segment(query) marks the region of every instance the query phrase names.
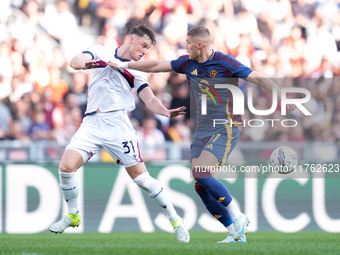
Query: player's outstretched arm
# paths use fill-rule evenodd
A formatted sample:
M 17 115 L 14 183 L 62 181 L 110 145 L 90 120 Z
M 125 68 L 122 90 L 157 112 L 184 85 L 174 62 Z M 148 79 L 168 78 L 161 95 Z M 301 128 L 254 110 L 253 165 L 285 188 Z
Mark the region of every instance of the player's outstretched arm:
M 79 53 L 72 58 L 70 62 L 70 65 L 73 69 L 78 70 L 92 69 L 93 68 L 99 66 L 99 64 L 95 62 L 97 61 L 92 60 L 92 58 L 90 54 L 83 53 Z
M 184 115 L 185 113 L 186 107 L 181 107 L 174 109 L 167 109 L 161 102 L 153 93 L 151 89 L 149 87 L 145 87 L 139 94 L 139 96 L 149 109 L 155 113 L 168 117 L 175 117 L 179 115 Z
M 170 72 L 173 70 L 171 66 L 171 62 L 166 60 L 141 60 L 143 61 L 129 62 L 124 62 L 120 63 L 108 62 L 108 65 L 115 69 L 133 69 L 146 72 L 150 72 L 154 73 L 159 72 Z
M 274 88 L 278 89 L 277 90 L 279 101 L 281 98 L 281 91 L 279 86 L 272 80 L 266 76 L 259 73 L 255 71 L 252 71 L 245 80 L 256 84 L 259 85 L 266 90 L 272 93 L 273 89 Z
M 281 102 L 281 90 L 279 86 L 271 79 L 266 76 L 259 73 L 255 71 L 252 71 L 245 80 L 256 84 L 259 85 L 266 90 L 272 93 L 273 92 L 273 88 L 276 88 L 279 102 Z M 296 105 L 292 104 L 288 104 L 287 106 L 287 110 L 290 111 L 294 111 L 292 110 L 296 109 Z

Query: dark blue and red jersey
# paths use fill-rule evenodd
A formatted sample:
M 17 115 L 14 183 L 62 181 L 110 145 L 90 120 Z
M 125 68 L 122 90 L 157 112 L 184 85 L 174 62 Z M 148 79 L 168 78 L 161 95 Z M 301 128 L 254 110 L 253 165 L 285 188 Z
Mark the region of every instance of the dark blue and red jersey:
M 219 84 L 223 83 L 238 86 L 239 78 L 247 78 L 248 76 L 253 70 L 245 66 L 233 57 L 217 51 L 213 51 L 211 57 L 206 62 L 202 63 L 189 59 L 189 55 L 184 55 L 175 60 L 171 61 L 172 68 L 175 72 L 185 74 L 190 85 L 191 91 L 193 93 L 197 112 L 198 122 L 198 126 L 207 124 L 211 127 L 210 123 L 207 123 L 207 119 L 231 119 L 233 123 L 242 123 L 241 115 L 233 115 L 232 111 L 233 107 L 233 98 L 231 92 L 227 89 L 219 89 L 215 88 L 215 84 Z M 207 94 L 207 115 L 201 115 L 201 98 L 202 94 Z

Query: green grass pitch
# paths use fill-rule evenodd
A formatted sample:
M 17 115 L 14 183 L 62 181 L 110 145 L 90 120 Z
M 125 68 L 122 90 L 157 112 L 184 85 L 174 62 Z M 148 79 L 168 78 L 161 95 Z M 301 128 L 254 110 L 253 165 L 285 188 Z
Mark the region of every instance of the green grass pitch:
M 166 255 L 215 254 L 245 254 L 249 255 L 258 254 L 267 254 L 274 255 L 287 254 L 291 255 L 296 254 L 340 254 L 340 233 L 310 232 L 302 232 L 290 234 L 274 232 L 259 232 L 247 234 L 248 243 L 217 244 L 216 241 L 224 239 L 227 234 L 203 232 L 191 232 L 191 242 L 188 244 L 177 243 L 175 235 L 162 232 L 150 233 L 120 233 L 105 234 L 96 233 L 74 234 L 54 234 L 50 233 L 19 235 L 9 234 L 0 234 L 0 254 L 13 255 L 25 255 L 56 254 L 60 255 L 69 254 L 75 255 L 78 254 L 125 254 Z

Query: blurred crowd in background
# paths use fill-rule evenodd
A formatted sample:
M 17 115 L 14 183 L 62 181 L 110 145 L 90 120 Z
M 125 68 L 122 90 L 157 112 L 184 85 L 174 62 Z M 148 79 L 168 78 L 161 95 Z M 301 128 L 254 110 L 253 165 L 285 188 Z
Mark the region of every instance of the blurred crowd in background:
M 323 141 L 335 143 L 340 142 L 340 80 L 336 77 L 340 76 L 340 1 L 335 0 L 191 0 L 0 0 L 0 140 L 55 140 L 62 145 L 66 145 L 81 123 L 86 108 L 87 90 L 89 83 L 90 71 L 75 71 L 68 66 L 72 56 L 84 50 L 89 46 L 99 43 L 114 49 L 122 44 L 131 28 L 140 24 L 146 24 L 156 32 L 158 44 L 150 49 L 145 59 L 164 59 L 171 60 L 186 53 L 185 46 L 186 32 L 193 26 L 204 25 L 210 29 L 214 49 L 233 56 L 247 66 L 275 80 L 281 87 L 303 87 L 311 91 L 312 97 L 306 106 L 313 116 L 305 116 L 298 110 L 286 116 L 280 116 L 280 110 L 265 118 L 283 119 L 283 117 L 297 120 L 298 124 L 295 128 L 286 128 L 278 123 L 272 128 L 267 124 L 260 128 L 242 128 L 240 141 Z M 178 143 L 190 141 L 190 109 L 185 116 L 171 119 L 153 114 L 136 97 L 137 105 L 136 110 L 131 113 L 132 122 L 136 129 L 141 143 L 157 146 L 167 141 Z M 183 106 L 190 108 L 189 89 L 185 75 L 180 75 L 173 73 L 148 74 L 148 80 L 154 92 L 168 108 Z M 254 94 L 254 108 L 259 109 L 269 109 L 271 105 L 271 95 L 256 87 Z M 144 157 L 152 159 L 161 159 L 165 157 L 163 151 L 143 151 Z M 241 80 L 240 86 L 245 93 L 250 85 Z M 246 112 L 244 120 L 260 118 Z M 297 97 L 302 95 L 291 95 Z

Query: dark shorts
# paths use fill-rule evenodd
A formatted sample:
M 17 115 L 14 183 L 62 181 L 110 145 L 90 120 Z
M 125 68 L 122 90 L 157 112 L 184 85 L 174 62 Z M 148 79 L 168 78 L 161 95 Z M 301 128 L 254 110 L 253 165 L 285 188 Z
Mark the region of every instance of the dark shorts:
M 197 131 L 194 136 L 191 146 L 191 158 L 198 158 L 201 154 L 203 150 L 208 151 L 215 155 L 219 162 L 221 166 L 225 164 L 230 154 L 235 147 L 238 141 L 240 132 L 238 127 L 232 127 L 227 124 L 225 129 L 214 130 L 208 131 Z

